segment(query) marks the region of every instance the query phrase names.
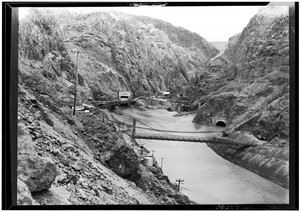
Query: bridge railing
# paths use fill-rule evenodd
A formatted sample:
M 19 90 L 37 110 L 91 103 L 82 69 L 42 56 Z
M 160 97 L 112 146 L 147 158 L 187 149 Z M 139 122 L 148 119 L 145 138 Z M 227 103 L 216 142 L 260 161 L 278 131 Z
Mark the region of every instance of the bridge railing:
M 133 120 L 133 124 L 125 123 L 127 122 L 115 121 L 111 121 L 119 125 L 127 126 L 127 127 L 132 129 L 132 131 L 136 131 L 136 129 L 140 129 L 150 131 L 162 132 L 173 133 L 190 133 L 188 134 L 197 133 L 212 133 L 223 132 L 221 131 L 212 130 L 198 131 L 189 131 L 171 130 L 165 130 L 156 128 L 148 127 L 137 126 L 136 124 L 136 120 L 134 118 Z
M 138 139 L 157 140 L 172 141 L 193 142 L 206 143 L 225 144 L 229 145 L 252 146 L 257 146 L 258 144 L 251 142 L 244 142 L 235 140 L 230 138 L 219 136 L 213 136 L 205 137 L 201 136 L 179 135 L 177 134 L 188 133 L 194 133 L 192 134 L 199 133 L 224 133 L 221 131 L 212 130 L 200 131 L 189 131 L 169 130 L 157 129 L 157 128 L 137 126 L 136 123 L 137 123 L 135 119 L 133 119 L 133 123 L 131 124 L 124 122 L 117 121 L 113 121 L 113 122 L 118 124 L 119 128 L 120 129 L 127 130 L 131 130 L 133 139 Z M 147 130 L 149 132 L 147 133 L 137 132 L 137 129 Z M 155 131 L 156 133 L 149 133 Z M 162 133 L 157 133 L 158 132 L 164 132 Z
M 257 146 L 258 144 L 246 142 L 243 142 L 232 139 L 222 137 L 218 136 L 211 137 L 207 137 L 187 136 L 178 135 L 162 134 L 154 134 L 140 133 L 136 133 L 135 136 L 136 139 L 158 140 L 171 141 L 189 142 L 204 143 L 220 144 L 246 146 Z

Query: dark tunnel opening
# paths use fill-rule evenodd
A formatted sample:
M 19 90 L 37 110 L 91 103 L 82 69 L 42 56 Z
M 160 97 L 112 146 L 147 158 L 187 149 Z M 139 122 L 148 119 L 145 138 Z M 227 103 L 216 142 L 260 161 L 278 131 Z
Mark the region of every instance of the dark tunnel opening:
M 222 121 L 218 121 L 216 124 L 216 126 L 226 127 L 226 123 Z

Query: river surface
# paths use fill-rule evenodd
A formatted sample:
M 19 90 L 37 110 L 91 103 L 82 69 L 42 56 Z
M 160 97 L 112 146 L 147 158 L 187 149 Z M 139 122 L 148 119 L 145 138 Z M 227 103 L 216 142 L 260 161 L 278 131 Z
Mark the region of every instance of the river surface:
M 254 173 L 236 165 L 220 157 L 204 143 L 194 143 L 170 141 L 147 140 L 137 139 L 138 144 L 145 146 L 149 150 L 155 150 L 154 155 L 159 165 L 162 163 L 162 167 L 164 174 L 168 176 L 171 182 L 175 182 L 179 178 L 184 180 L 184 184 L 180 186 L 180 191 L 198 204 L 288 204 L 288 190 L 272 182 L 265 179 Z M 141 111 L 131 108 L 123 110 L 123 117 L 128 122 L 132 122 L 133 117 L 137 120 L 137 132 L 166 133 L 166 132 L 149 131 L 138 127 L 146 127 L 158 129 L 178 131 L 189 131 L 189 133 L 180 133 L 180 135 L 212 136 L 221 134 L 222 127 L 206 126 L 196 124 L 192 122 L 193 118 L 196 114 L 191 114 L 179 116 L 176 112 L 169 112 L 163 109 L 155 110 Z M 191 131 L 218 131 L 214 133 L 191 133 Z

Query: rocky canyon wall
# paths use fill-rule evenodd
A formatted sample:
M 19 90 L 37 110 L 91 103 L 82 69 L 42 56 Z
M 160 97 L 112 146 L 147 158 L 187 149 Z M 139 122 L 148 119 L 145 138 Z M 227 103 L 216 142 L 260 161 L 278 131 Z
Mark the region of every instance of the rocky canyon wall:
M 116 12 L 101 12 L 82 15 L 63 11 L 54 12 L 41 9 L 34 9 L 26 19 L 20 22 L 20 63 L 23 67 L 19 69 L 24 76 L 29 75 L 27 69 L 34 74 L 38 81 L 45 83 L 57 84 L 61 85 L 63 91 L 71 92 L 74 80 L 74 73 L 77 65 L 76 50 L 80 51 L 78 60 L 79 76 L 79 99 L 91 99 L 96 100 L 116 98 L 117 91 L 132 91 L 135 96 L 155 93 L 164 90 L 177 92 L 184 86 L 188 86 L 190 78 L 197 72 L 202 72 L 206 62 L 218 53 L 217 49 L 200 36 L 187 30 L 175 27 L 168 23 L 159 20 L 143 17 L 139 17 Z
M 77 111 L 75 116 L 71 114 L 74 95 L 75 73 L 77 67 L 79 74 L 77 91 L 78 105 L 92 101 L 115 99 L 118 91 L 131 91 L 136 96 L 155 93 L 164 90 L 176 92 L 189 84 L 191 77 L 197 72 L 202 72 L 206 62 L 218 53 L 214 47 L 198 35 L 159 20 L 113 12 L 109 13 L 103 12 L 87 14 L 76 14 L 61 10 L 35 9 L 31 10 L 25 19 L 20 20 L 19 35 L 18 106 L 18 204 L 62 205 L 69 204 L 77 205 L 114 204 L 193 204 L 186 196 L 182 195 L 163 173 L 157 164 L 152 167 L 144 166 L 132 148 L 133 143 L 126 141 L 122 132 L 118 131 L 109 117 L 108 112 L 94 108 L 87 112 Z M 77 66 L 77 51 L 80 51 Z
M 217 116 L 227 118 L 225 134 L 240 140 L 250 139 L 263 141 L 266 144 L 253 147 L 236 148 L 229 146 L 214 144 L 209 145 L 216 153 L 232 162 L 257 173 L 262 176 L 279 184 L 288 189 L 289 175 L 289 56 L 289 6 L 266 6 L 258 11 L 241 33 L 230 38 L 225 49 L 207 63 L 205 74 L 201 78 L 203 82 L 201 96 L 195 103 L 199 102 L 198 110 L 193 122 L 211 124 L 212 118 Z
M 211 122 L 211 117 L 216 116 L 223 116 L 228 119 L 228 129 L 230 133 L 236 130 L 246 130 L 251 132 L 255 135 L 270 140 L 276 137 L 289 139 L 289 29 L 288 6 L 270 6 L 261 9 L 250 21 L 241 33 L 229 39 L 226 49 L 211 60 L 206 67 L 206 75 L 203 75 L 203 79 L 206 83 L 203 89 L 202 96 L 199 100 L 202 104 L 194 120 L 196 122 Z

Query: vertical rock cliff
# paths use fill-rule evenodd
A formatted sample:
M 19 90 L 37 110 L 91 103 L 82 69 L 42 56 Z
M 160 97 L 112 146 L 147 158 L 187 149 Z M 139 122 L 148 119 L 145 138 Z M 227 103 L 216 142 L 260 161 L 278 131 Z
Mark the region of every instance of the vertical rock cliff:
M 203 90 L 203 97 L 199 100 L 204 103 L 199 109 L 198 113 L 194 120 L 197 122 L 210 122 L 210 117 L 215 116 L 225 116 L 229 121 L 229 130 L 246 129 L 258 136 L 259 135 L 271 140 L 276 137 L 288 138 L 289 134 L 288 130 L 289 126 L 289 19 L 287 6 L 270 6 L 261 9 L 250 21 L 241 33 L 229 39 L 226 49 L 215 57 L 208 63 L 206 71 L 207 76 L 203 76 L 207 83 Z
M 190 79 L 197 72 L 201 72 L 208 61 L 218 53 L 217 49 L 200 36 L 182 28 L 175 27 L 168 23 L 158 20 L 145 17 L 141 17 L 114 12 L 102 12 L 83 15 L 71 13 L 67 11 L 57 12 L 42 10 L 32 10 L 28 18 L 20 22 L 20 59 L 27 67 L 32 63 L 38 66 L 38 62 L 43 64 L 43 71 L 37 73 L 37 77 L 43 73 L 50 80 L 55 81 L 59 80 L 64 81 L 66 89 L 70 88 L 74 78 L 74 71 L 76 67 L 76 60 L 75 49 L 80 51 L 79 58 L 79 77 L 80 83 L 79 87 L 82 91 L 79 95 L 79 99 L 91 98 L 98 100 L 102 98 L 110 99 L 115 97 L 117 91 L 125 90 L 132 91 L 135 96 L 154 93 L 164 90 L 169 90 L 176 92 L 183 86 L 188 86 Z
M 144 166 L 133 149 L 134 143 L 123 138 L 126 133 L 116 129 L 108 111 L 91 107 L 88 112 L 78 111 L 74 117 L 71 112 L 74 95 L 75 72 L 78 68 L 79 75 L 77 93 L 78 98 L 77 105 L 91 101 L 116 99 L 117 91 L 131 91 L 136 96 L 156 93 L 162 90 L 177 92 L 179 88 L 187 86 L 192 76 L 204 69 L 205 63 L 219 52 L 200 36 L 162 21 L 114 12 L 103 12 L 81 15 L 62 10 L 35 9 L 31 10 L 26 18 L 20 21 L 19 36 L 18 101 L 18 204 L 60 205 L 65 204 L 83 205 L 112 204 L 193 204 L 190 200 L 179 192 L 155 163 L 153 167 Z
M 231 138 L 239 140 L 248 139 L 263 141 L 265 144 L 261 146 L 240 148 L 236 147 L 213 144 L 209 144 L 210 147 L 223 157 L 239 165 L 255 172 L 268 179 L 288 188 L 289 176 L 289 82 L 289 10 L 288 6 L 268 6 L 260 9 L 256 15 L 249 22 L 242 32 L 230 38 L 225 49 L 213 58 L 207 64 L 205 73 L 201 78 L 205 83 L 202 87 L 202 95 L 196 102 L 200 102 L 194 121 L 198 123 L 211 123 L 211 118 L 217 116 L 223 117 L 227 120 L 226 133 Z M 249 131 L 251 136 L 247 136 Z

